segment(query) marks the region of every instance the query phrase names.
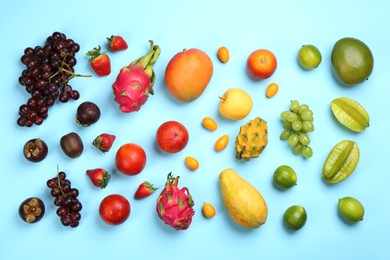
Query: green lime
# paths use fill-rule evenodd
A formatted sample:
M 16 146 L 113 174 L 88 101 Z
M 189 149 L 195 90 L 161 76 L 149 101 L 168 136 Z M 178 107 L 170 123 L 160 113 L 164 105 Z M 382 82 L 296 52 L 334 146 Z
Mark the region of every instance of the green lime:
M 353 222 L 357 222 L 363 220 L 364 214 L 364 208 L 360 201 L 352 197 L 346 197 L 339 199 L 338 205 L 338 209 L 342 217 L 343 217 L 347 220 Z
M 277 168 L 274 173 L 273 177 L 273 181 L 276 186 L 277 187 L 281 189 L 285 189 L 293 187 L 297 182 L 297 176 L 295 172 L 291 167 L 286 165 L 282 165 Z
M 289 207 L 285 212 L 283 216 L 283 220 L 288 229 L 295 231 L 301 229 L 305 224 L 307 219 L 307 215 L 306 211 L 304 207 L 298 205 L 294 205 L 294 206 Z
M 303 45 L 300 49 L 298 53 L 298 59 L 299 63 L 304 69 L 309 70 L 316 68 L 321 64 L 322 58 L 321 54 L 317 47 L 313 46 L 315 45 L 307 44 L 309 45 Z

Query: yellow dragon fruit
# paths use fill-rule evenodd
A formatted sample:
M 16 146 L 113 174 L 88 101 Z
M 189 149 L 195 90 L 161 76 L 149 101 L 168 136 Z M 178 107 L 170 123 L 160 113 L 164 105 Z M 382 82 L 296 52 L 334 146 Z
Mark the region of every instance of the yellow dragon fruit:
M 153 94 L 153 90 L 152 88 L 154 84 L 156 76 L 153 70 L 153 64 L 156 62 L 161 51 L 158 45 L 154 45 L 153 41 L 150 41 L 150 49 L 147 54 L 134 61 L 127 66 L 122 68 L 112 86 L 115 97 L 114 99 L 120 106 L 120 110 L 127 113 L 137 111 L 139 111 L 142 105 L 147 101 L 149 94 Z
M 171 226 L 177 230 L 186 230 L 190 226 L 194 213 L 195 213 L 192 207 L 194 206 L 194 202 L 191 195 L 186 187 L 179 189 L 178 184 L 179 176 L 175 177 L 172 176 L 172 173 L 169 173 L 167 179 L 164 190 L 161 193 L 158 198 L 156 207 L 158 215 L 167 225 Z

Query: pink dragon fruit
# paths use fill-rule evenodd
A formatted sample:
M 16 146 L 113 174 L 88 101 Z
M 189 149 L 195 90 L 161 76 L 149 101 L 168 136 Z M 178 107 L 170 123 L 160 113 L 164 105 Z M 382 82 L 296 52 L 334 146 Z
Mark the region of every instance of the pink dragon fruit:
M 178 184 L 179 176 L 175 177 L 172 176 L 172 173 L 169 173 L 167 179 L 164 190 L 161 193 L 158 198 L 156 207 L 158 215 L 167 225 L 171 226 L 177 230 L 186 230 L 190 226 L 194 212 L 193 208 L 194 204 L 192 197 L 186 187 L 179 189 Z
M 134 61 L 127 66 L 122 68 L 112 86 L 115 97 L 114 99 L 120 106 L 120 110 L 127 113 L 137 111 L 139 111 L 142 105 L 147 101 L 149 94 L 153 94 L 153 87 L 155 80 L 155 74 L 153 70 L 153 64 L 156 62 L 161 51 L 158 45 L 154 45 L 153 41 L 150 41 L 150 49 L 147 54 Z

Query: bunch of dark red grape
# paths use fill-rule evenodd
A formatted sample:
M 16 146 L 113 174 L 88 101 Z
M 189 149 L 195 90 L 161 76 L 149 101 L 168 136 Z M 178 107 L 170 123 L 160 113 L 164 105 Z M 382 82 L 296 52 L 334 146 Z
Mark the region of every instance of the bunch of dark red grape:
M 80 212 L 82 208 L 82 203 L 78 200 L 79 190 L 71 187 L 71 182 L 66 178 L 66 174 L 62 171 L 57 174 L 57 176 L 47 181 L 47 185 L 51 190 L 51 194 L 54 198 L 54 204 L 58 207 L 56 213 L 60 218 L 61 222 L 64 226 L 77 227 L 81 218 Z
M 24 50 L 21 61 L 26 67 L 19 78 L 19 82 L 31 96 L 26 103 L 19 107 L 19 117 L 16 122 L 20 126 L 30 127 L 35 124 L 40 126 L 48 115 L 48 111 L 49 107 L 53 106 L 58 98 L 60 102 L 65 103 L 70 99 L 77 100 L 80 96 L 79 92 L 70 86 L 69 82 L 73 77 L 85 75 L 74 74 L 74 67 L 77 62 L 75 55 L 80 49 L 80 45 L 71 39 L 67 38 L 65 34 L 59 32 L 55 32 L 47 38 L 44 46 L 37 46 L 34 48 L 29 47 Z

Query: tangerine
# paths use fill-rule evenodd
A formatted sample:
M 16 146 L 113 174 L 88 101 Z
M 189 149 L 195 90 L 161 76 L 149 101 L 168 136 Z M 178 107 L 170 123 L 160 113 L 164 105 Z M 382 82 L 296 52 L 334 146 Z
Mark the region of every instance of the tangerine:
M 274 73 L 277 67 L 277 60 L 274 54 L 270 51 L 266 49 L 260 49 L 253 51 L 249 56 L 247 60 L 247 68 L 249 73 L 253 78 L 258 79 L 266 79 L 272 76 Z

